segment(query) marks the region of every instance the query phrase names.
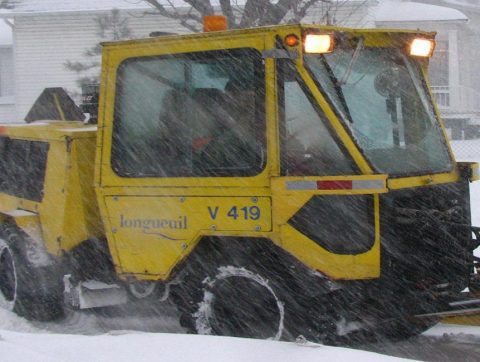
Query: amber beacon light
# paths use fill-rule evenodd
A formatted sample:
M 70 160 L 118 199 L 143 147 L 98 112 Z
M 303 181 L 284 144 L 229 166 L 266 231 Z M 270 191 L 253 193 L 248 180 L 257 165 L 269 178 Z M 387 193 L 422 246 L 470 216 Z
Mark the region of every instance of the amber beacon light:
M 414 38 L 410 45 L 410 55 L 414 56 L 423 57 L 430 57 L 432 56 L 435 45 L 434 41 L 430 39 L 420 38 Z
M 220 31 L 224 31 L 228 29 L 227 19 L 225 16 L 217 15 L 211 15 L 209 16 L 205 16 L 203 19 L 203 31 L 206 32 Z
M 284 39 L 284 44 L 291 47 L 297 46 L 299 43 L 300 42 L 298 36 L 294 34 L 288 34 Z

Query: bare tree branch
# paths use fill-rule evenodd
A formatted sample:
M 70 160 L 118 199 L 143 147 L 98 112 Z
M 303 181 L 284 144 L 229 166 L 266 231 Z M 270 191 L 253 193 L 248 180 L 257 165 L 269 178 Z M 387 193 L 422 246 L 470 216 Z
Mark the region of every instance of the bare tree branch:
M 13 9 L 18 1 L 14 0 L 0 0 L 0 9 Z
M 179 13 L 175 7 L 171 6 L 173 11 L 168 11 L 165 6 L 161 4 L 156 0 L 143 0 L 148 3 L 158 10 L 159 14 L 166 17 L 175 19 L 180 21 L 182 25 L 187 24 L 186 21 L 191 20 L 199 23 L 203 22 L 201 16 L 194 14 L 190 12 L 186 14 Z
M 309 0 L 305 2 L 303 6 L 298 6 L 300 7 L 295 6 L 294 9 L 294 17 L 291 22 L 293 22 L 297 23 L 301 21 L 306 15 L 306 14 L 310 7 L 319 2 L 327 2 L 329 3 L 331 1 L 319 0 Z
M 221 13 L 226 16 L 230 28 L 240 28 L 278 24 L 284 20 L 289 13 L 293 14 L 293 22 L 298 22 L 304 18 L 308 10 L 316 3 L 322 2 L 331 4 L 333 0 L 279 0 L 274 4 L 269 0 L 246 0 L 245 4 L 240 4 L 235 0 L 219 0 Z M 172 1 L 168 0 L 169 5 L 169 9 L 158 0 L 143 0 L 157 10 L 160 15 L 174 19 L 179 20 L 180 24 L 194 32 L 199 31 L 199 24 L 201 24 L 203 16 L 215 14 L 215 10 L 212 4 L 211 0 L 183 0 L 186 4 L 190 5 L 190 12 L 180 11 L 176 8 Z
M 201 14 L 202 17 L 208 15 L 213 15 L 214 13 L 214 9 L 212 5 L 211 4 L 210 0 L 183 0 L 190 5 Z
M 246 27 L 258 24 L 259 20 L 263 18 L 266 11 L 266 9 L 269 4 L 269 0 L 247 0 L 246 4 L 245 4 L 242 18 L 240 22 L 240 27 Z
M 232 6 L 230 0 L 220 0 L 220 4 L 222 12 L 227 18 L 229 26 L 232 28 L 236 28 L 237 26 L 236 20 L 234 15 Z

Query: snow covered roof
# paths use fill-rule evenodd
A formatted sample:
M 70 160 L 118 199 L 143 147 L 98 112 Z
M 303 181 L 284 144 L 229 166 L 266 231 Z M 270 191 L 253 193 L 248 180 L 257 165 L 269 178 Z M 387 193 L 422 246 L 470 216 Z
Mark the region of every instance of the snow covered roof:
M 391 0 L 383 0 L 377 7 L 375 11 L 375 18 L 376 22 L 444 22 L 448 21 L 463 22 L 468 21 L 468 18 L 461 11 L 447 7 L 434 5 L 424 4 L 412 2 L 403 2 Z
M 445 4 L 449 5 L 462 7 L 471 9 L 472 10 L 479 9 L 480 5 L 478 1 L 479 0 L 442 0 Z
M 11 14 L 14 15 L 34 13 L 46 13 L 69 12 L 101 11 L 115 9 L 124 9 L 128 10 L 141 9 L 145 10 L 151 8 L 146 2 L 139 0 L 64 0 L 60 1 L 56 0 L 20 0 L 13 10 L 11 10 Z

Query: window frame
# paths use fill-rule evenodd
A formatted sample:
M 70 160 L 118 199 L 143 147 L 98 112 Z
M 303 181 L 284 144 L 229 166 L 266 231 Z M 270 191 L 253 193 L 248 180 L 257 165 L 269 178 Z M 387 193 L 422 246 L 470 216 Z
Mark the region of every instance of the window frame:
M 189 52 L 132 57 L 125 59 L 119 63 L 115 78 L 116 89 L 114 102 L 113 123 L 111 139 L 111 148 L 110 167 L 114 174 L 122 178 L 134 179 L 157 178 L 155 179 L 184 178 L 188 179 L 197 178 L 234 177 L 252 177 L 257 176 L 263 172 L 266 168 L 267 160 L 267 143 L 266 136 L 267 130 L 266 107 L 265 63 L 264 63 L 261 52 L 257 49 L 252 47 L 238 47 L 238 48 L 211 50 L 207 51 Z M 148 59 L 153 61 L 157 59 L 185 59 L 193 62 L 197 61 L 213 59 L 223 56 L 234 58 L 239 53 L 249 54 L 253 60 L 255 99 L 255 123 L 256 127 L 255 132 L 257 144 L 260 152 L 259 156 L 261 161 L 254 167 L 249 168 L 250 172 L 245 172 L 240 168 L 238 173 L 229 169 L 224 172 L 216 170 L 213 174 L 203 173 L 196 174 L 193 167 L 190 174 L 172 176 L 159 173 L 141 175 L 122 171 L 116 167 L 115 160 L 116 148 L 115 150 L 116 138 L 121 122 L 119 119 L 118 105 L 122 97 L 122 90 L 124 85 L 120 81 L 123 69 L 131 63 L 140 60 Z M 191 93 L 191 85 L 192 79 L 191 75 L 185 74 L 185 86 L 182 90 L 187 94 Z
M 280 175 L 284 177 L 295 177 L 299 175 L 295 175 L 291 176 L 286 173 L 287 167 L 285 154 L 287 154 L 287 145 L 285 141 L 287 137 L 287 131 L 285 115 L 285 96 L 284 81 L 285 77 L 284 70 L 284 66 L 290 66 L 295 75 L 295 80 L 302 90 L 312 107 L 318 115 L 319 120 L 322 120 L 330 135 L 338 147 L 340 151 L 352 168 L 352 175 L 361 175 L 362 173 L 354 159 L 336 133 L 325 114 L 298 72 L 295 65 L 288 60 L 276 60 L 277 86 L 277 101 L 278 111 L 279 139 Z M 311 175 L 302 175 L 305 176 L 326 176 L 313 174 Z M 331 174 L 331 176 L 338 176 L 341 174 Z M 345 172 L 340 175 L 344 176 Z

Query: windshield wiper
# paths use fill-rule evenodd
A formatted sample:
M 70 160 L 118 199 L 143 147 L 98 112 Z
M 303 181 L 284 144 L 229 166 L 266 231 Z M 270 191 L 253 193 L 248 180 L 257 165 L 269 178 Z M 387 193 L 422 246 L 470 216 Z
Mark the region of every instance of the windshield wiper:
M 322 54 L 321 59 L 321 60 L 325 68 L 330 79 L 336 94 L 343 108 L 344 112 L 340 112 L 344 114 L 345 118 L 351 123 L 353 123 L 353 119 L 351 115 L 350 111 L 341 87 L 338 80 L 337 80 L 333 71 L 325 57 Z M 339 108 L 341 107 L 336 107 Z
M 338 81 L 338 85 L 342 86 L 346 84 L 350 76 L 352 70 L 357 60 L 360 53 L 363 48 L 364 40 L 363 38 L 359 38 L 357 45 L 354 51 L 347 68 L 343 76 Z

